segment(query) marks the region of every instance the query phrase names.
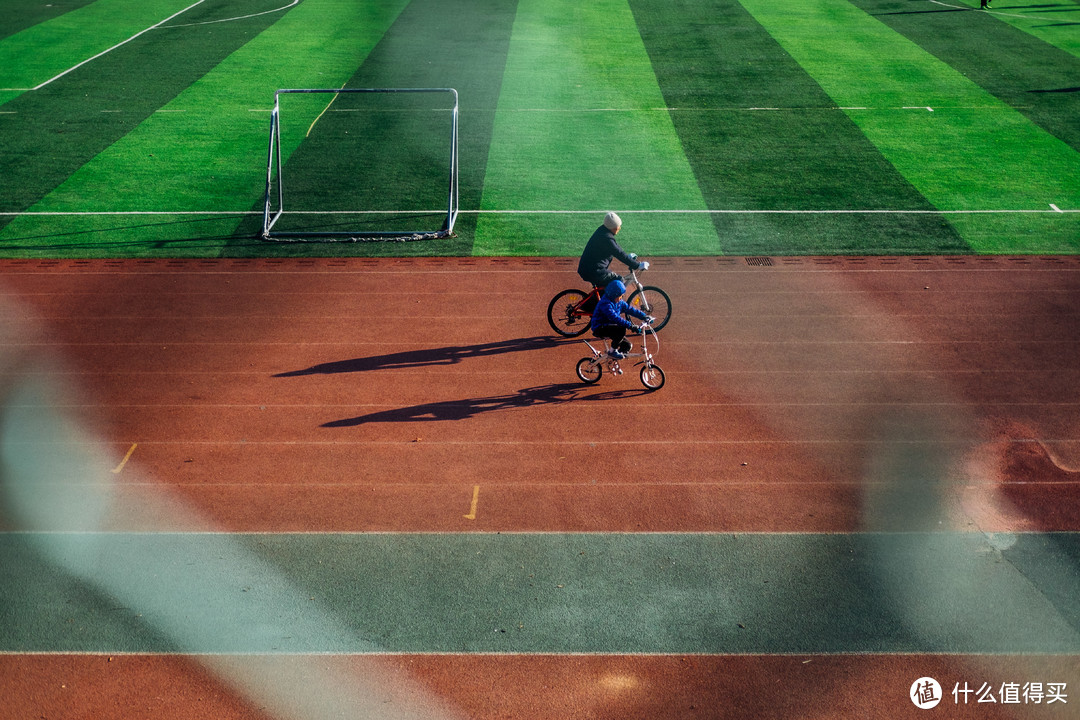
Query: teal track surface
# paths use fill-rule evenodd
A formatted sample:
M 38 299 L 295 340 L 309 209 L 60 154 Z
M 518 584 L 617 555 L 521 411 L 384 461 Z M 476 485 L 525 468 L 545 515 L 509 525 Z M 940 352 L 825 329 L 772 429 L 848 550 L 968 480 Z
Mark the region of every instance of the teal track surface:
M 0 605 L 6 608 L 2 652 L 371 653 L 552 653 L 709 654 L 844 653 L 1080 654 L 1080 617 L 1075 600 L 1080 593 L 1080 534 L 1036 533 L 995 537 L 982 534 L 559 534 L 149 534 L 51 536 L 0 535 L 0 569 L 9 581 L 0 586 Z M 104 597 L 69 575 L 43 568 L 34 548 L 40 542 L 57 551 L 111 559 L 97 568 L 92 561 L 77 574 L 113 588 L 112 597 Z

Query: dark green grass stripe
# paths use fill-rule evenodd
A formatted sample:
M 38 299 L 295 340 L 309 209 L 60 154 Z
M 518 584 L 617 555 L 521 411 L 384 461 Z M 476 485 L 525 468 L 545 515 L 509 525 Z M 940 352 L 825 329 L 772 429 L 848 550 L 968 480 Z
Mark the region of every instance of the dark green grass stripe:
M 931 210 L 932 206 L 901 176 L 826 93 L 735 0 L 631 0 L 631 5 L 675 125 L 710 209 L 786 210 L 879 209 Z M 728 253 L 797 252 L 802 245 L 826 252 L 965 252 L 970 250 L 943 219 L 929 214 L 884 220 L 860 215 L 798 216 L 754 215 L 717 215 L 715 221 Z
M 516 8 L 516 0 L 478 0 L 467 3 L 447 3 L 442 0 L 413 0 L 345 86 L 354 88 L 401 87 L 452 87 L 458 91 L 460 100 L 460 206 L 465 209 L 479 207 L 496 106 Z M 430 167 L 418 162 L 407 143 L 382 154 L 383 158 L 364 170 L 371 194 L 369 207 L 383 207 L 401 194 L 426 182 Z M 458 239 L 437 242 L 439 255 L 470 255 L 477 216 L 463 213 L 455 227 Z M 321 142 L 305 142 L 293 154 L 286 167 L 317 162 L 336 163 Z M 411 244 L 389 243 L 368 245 L 364 255 L 432 253 L 432 242 Z M 365 131 L 393 142 L 394 128 L 385 122 L 370 124 Z M 448 177 L 435 176 L 433 190 L 443 208 Z M 268 245 L 254 250 L 259 253 L 296 254 L 299 248 Z M 230 254 L 252 252 L 250 245 L 241 240 L 225 250 Z M 335 249 L 329 244 L 320 247 L 327 252 L 355 254 L 357 248 L 346 245 Z M 444 145 L 443 126 L 432 125 L 435 146 Z M 356 158 L 340 158 L 342 177 L 348 177 L 348 164 L 356 165 Z M 240 236 L 256 230 L 250 219 L 238 232 Z M 338 124 L 355 122 L 346 113 L 332 120 Z M 327 204 L 333 203 L 331 187 L 326 186 Z M 397 207 L 407 206 L 412 200 L 405 197 Z
M 54 0 L 50 4 L 39 0 L 3 0 L 0 4 L 0 39 L 13 35 L 23 30 L 89 4 L 95 0 Z
M 994 539 L 980 533 L 828 534 L 268 534 L 247 536 L 120 533 L 102 536 L 0 534 L 0 613 L 0 652 L 295 652 L 720 653 L 1080 653 L 1079 575 L 1080 534 L 1032 533 Z M 39 551 L 70 565 L 75 578 L 50 564 Z
M 1080 59 L 986 13 L 975 10 L 960 10 L 898 0 L 851 0 L 849 1 L 952 67 L 1050 133 L 1080 151 Z
M 0 154 L 0 212 L 18 212 L 26 210 L 65 180 L 74 171 L 128 132 L 263 29 L 279 19 L 282 14 L 273 14 L 215 25 L 210 32 L 204 27 L 190 27 L 150 32 L 37 90 L 28 92 L 5 104 L 4 130 L 5 153 Z M 0 228 L 11 221 L 11 215 L 0 217 Z

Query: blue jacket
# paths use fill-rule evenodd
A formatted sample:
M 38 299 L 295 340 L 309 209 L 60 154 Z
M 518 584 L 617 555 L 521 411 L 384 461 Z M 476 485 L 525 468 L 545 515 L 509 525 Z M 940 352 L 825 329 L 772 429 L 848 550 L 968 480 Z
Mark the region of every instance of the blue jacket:
M 601 327 L 615 325 L 630 329 L 634 327 L 632 323 L 622 316 L 628 314 L 639 319 L 644 320 L 648 317 L 645 313 L 631 306 L 626 302 L 621 300 L 617 302 L 602 296 L 592 314 L 591 328 L 595 330 Z

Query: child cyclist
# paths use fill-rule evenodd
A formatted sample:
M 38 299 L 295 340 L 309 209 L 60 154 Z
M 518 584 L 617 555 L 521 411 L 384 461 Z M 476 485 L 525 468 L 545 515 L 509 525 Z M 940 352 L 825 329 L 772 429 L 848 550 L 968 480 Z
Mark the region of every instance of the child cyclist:
M 613 279 L 606 285 L 603 296 L 599 301 L 592 315 L 591 329 L 596 337 L 610 339 L 611 347 L 608 351 L 609 356 L 616 359 L 624 359 L 632 346 L 625 338 L 627 331 L 633 330 L 643 334 L 645 330 L 644 325 L 636 326 L 623 316 L 630 315 L 639 319 L 646 323 L 651 322 L 652 318 L 625 302 L 622 297 L 627 289 L 620 279 Z

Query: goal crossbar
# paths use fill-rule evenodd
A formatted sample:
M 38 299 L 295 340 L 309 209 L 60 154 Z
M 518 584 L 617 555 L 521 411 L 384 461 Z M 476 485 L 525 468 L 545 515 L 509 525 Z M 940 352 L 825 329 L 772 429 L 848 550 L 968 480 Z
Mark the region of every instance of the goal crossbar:
M 352 240 L 375 239 L 432 239 L 452 236 L 458 213 L 458 92 L 452 88 L 339 88 L 335 89 L 280 89 L 275 92 L 274 103 L 271 113 L 266 183 L 261 237 L 265 240 L 332 238 L 347 238 Z M 350 232 L 336 231 L 275 231 L 274 227 L 285 212 L 281 132 L 280 126 L 281 96 L 285 94 L 318 94 L 367 94 L 442 93 L 451 95 L 453 103 L 451 110 L 449 173 L 446 211 L 442 229 L 437 231 L 419 230 Z

